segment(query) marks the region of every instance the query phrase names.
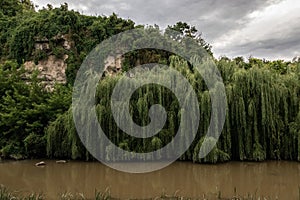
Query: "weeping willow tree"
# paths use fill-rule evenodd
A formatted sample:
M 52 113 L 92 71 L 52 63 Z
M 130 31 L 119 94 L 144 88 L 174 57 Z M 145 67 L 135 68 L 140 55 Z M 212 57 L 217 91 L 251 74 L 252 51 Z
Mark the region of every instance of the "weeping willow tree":
M 58 116 L 58 118 L 48 126 L 46 131 L 47 141 L 47 154 L 49 158 L 65 158 L 80 159 L 84 159 L 88 160 L 90 157 L 89 153 L 85 149 L 81 143 L 79 138 L 76 132 L 75 126 L 73 121 L 71 109 L 63 115 Z
M 180 157 L 181 160 L 189 160 L 194 162 L 209 163 L 223 162 L 230 160 L 241 160 L 260 161 L 268 159 L 300 160 L 300 69 L 298 65 L 293 64 L 291 68 L 284 73 L 278 73 L 270 64 L 253 62 L 249 63 L 239 62 L 223 59 L 216 61 L 225 85 L 227 98 L 226 119 L 222 133 L 213 150 L 204 158 L 199 158 L 199 152 L 210 123 L 212 109 L 210 95 L 205 83 L 199 72 L 191 67 L 188 63 L 180 58 L 172 56 L 170 60 L 170 66 L 185 76 L 196 92 L 199 104 L 200 116 L 199 127 L 194 141 L 185 154 Z M 131 98 L 129 108 L 133 121 L 140 126 L 145 126 L 150 123 L 149 110 L 152 105 L 159 104 L 163 106 L 167 112 L 167 122 L 161 131 L 153 137 L 144 139 L 132 137 L 120 130 L 115 121 L 111 111 L 110 99 L 114 88 L 121 76 L 107 77 L 100 81 L 96 93 L 96 107 L 99 123 L 106 134 L 113 144 L 129 152 L 128 154 L 116 158 L 110 144 L 99 148 L 108 160 L 129 160 L 133 152 L 151 152 L 169 144 L 175 136 L 180 124 L 181 109 L 175 95 L 167 88 L 154 84 L 145 85 L 134 92 Z M 47 130 L 47 151 L 49 157 L 65 157 L 89 159 L 89 155 L 82 145 L 76 133 L 72 119 L 72 113 L 69 111 L 50 124 Z M 216 142 L 215 137 L 210 137 L 207 144 Z M 182 140 L 188 139 L 190 134 L 186 133 L 186 137 Z
M 213 148 L 208 155 L 204 158 L 200 158 L 199 155 L 200 148 L 203 146 L 204 149 L 208 148 L 211 142 L 212 143 L 214 144 L 216 139 L 212 137 L 209 137 L 206 143 L 203 143 L 204 139 L 204 136 L 198 143 L 194 149 L 193 156 L 193 162 L 206 163 L 213 163 L 222 162 L 230 160 L 230 156 L 219 148 L 218 145 Z
M 218 64 L 225 81 L 229 110 L 226 123 L 222 135 L 221 140 L 228 135 L 231 139 L 231 159 L 238 160 L 254 160 L 277 159 L 297 160 L 299 147 L 296 130 L 299 130 L 296 120 L 297 114 L 299 111 L 299 88 L 300 84 L 297 79 L 297 75 L 293 72 L 282 74 L 272 71 L 266 63 L 265 66 L 253 66 L 245 70 L 245 68 L 237 65 L 230 61 L 221 60 Z

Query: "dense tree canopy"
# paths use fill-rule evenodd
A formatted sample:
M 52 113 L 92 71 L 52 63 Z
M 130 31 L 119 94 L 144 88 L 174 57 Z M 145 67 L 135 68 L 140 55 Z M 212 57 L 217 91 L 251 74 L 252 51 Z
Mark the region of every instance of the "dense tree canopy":
M 27 0 L 2 0 L 0 4 L 0 39 L 1 43 L 0 50 L 0 95 L 1 99 L 0 104 L 0 155 L 7 157 L 11 155 L 18 155 L 38 157 L 46 155 L 46 138 L 44 133 L 45 127 L 68 109 L 71 103 L 71 84 L 75 78 L 76 72 L 85 56 L 94 46 L 106 38 L 122 31 L 134 28 L 134 23 L 130 20 L 125 20 L 120 18 L 115 14 L 108 16 L 84 16 L 75 11 L 68 9 L 68 5 L 64 4 L 58 8 L 54 8 L 50 5 L 37 12 L 31 2 Z M 41 60 L 46 59 L 50 54 L 60 58 L 63 54 L 68 56 L 67 62 L 68 66 L 66 73 L 68 81 L 67 85 L 56 85 L 52 92 L 45 90 L 43 82 L 46 81 L 38 78 L 38 71 L 33 73 L 25 70 L 23 64 L 27 61 L 35 61 L 36 64 Z M 41 40 L 49 43 L 49 49 L 44 50 L 35 48 L 36 42 Z M 72 45 L 68 50 L 63 48 L 60 37 L 65 36 Z
M 198 154 L 209 124 L 211 112 L 211 106 L 209 94 L 200 74 L 190 70 L 187 63 L 176 57 L 171 57 L 170 65 L 184 74 L 194 87 L 197 92 L 201 114 L 201 121 L 195 141 L 188 151 L 180 158 L 184 160 L 191 160 L 195 162 L 214 162 L 232 160 L 244 160 L 259 161 L 269 159 L 299 160 L 300 153 L 299 149 L 300 131 L 299 127 L 300 105 L 299 63 L 288 64 L 290 70 L 282 74 L 281 70 L 273 65 L 279 61 L 267 62 L 261 65 L 251 64 L 243 62 L 236 63 L 236 59 L 220 59 L 217 64 L 225 83 L 228 103 L 226 122 L 219 141 L 211 153 L 205 159 L 199 159 Z M 159 147 L 164 146 L 170 142 L 179 126 L 178 104 L 176 98 L 165 89 L 159 86 L 148 85 L 138 90 L 132 98 L 131 105 L 132 117 L 138 116 L 136 123 L 144 125 L 149 123 L 147 113 L 151 105 L 158 103 L 163 105 L 168 111 L 168 120 L 166 126 L 156 137 L 142 140 L 126 136 L 116 125 L 110 110 L 110 95 L 119 77 L 108 77 L 101 81 L 96 95 L 98 116 L 103 129 L 114 143 L 124 149 L 136 152 L 147 152 Z M 76 154 L 75 158 L 90 159 L 89 154 L 78 154 L 77 149 L 83 148 L 80 143 L 75 130 L 71 112 L 67 112 L 61 118 L 50 125 L 47 132 L 49 142 L 48 150 L 49 156 L 64 155 L 64 156 Z M 78 146 L 65 149 L 57 148 L 53 145 L 57 144 L 58 134 L 63 131 L 66 133 L 64 140 L 72 139 L 72 144 Z M 108 152 L 108 156 L 113 154 L 108 146 L 103 148 L 101 152 Z M 129 158 L 115 158 L 112 155 L 111 159 L 125 160 Z M 215 138 L 209 138 L 212 142 Z M 66 124 L 68 126 L 60 126 Z
M 189 37 L 193 39 L 202 47 L 211 55 L 213 55 L 212 51 L 211 50 L 211 45 L 206 42 L 201 36 L 201 33 L 199 33 L 195 26 L 188 25 L 187 23 L 183 22 L 178 22 L 174 25 L 170 26 L 168 26 L 165 32 L 168 36 L 169 34 L 171 38 L 177 41 L 181 41 L 183 37 Z

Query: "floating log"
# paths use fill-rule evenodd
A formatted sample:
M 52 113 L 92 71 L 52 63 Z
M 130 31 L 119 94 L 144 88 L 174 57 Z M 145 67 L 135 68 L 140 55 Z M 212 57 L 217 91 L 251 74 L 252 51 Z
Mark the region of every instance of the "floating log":
M 39 166 L 45 166 L 47 164 L 43 161 L 37 163 L 34 165 Z
M 59 160 L 57 161 L 56 162 L 56 163 L 61 164 L 67 163 L 67 161 L 65 160 Z

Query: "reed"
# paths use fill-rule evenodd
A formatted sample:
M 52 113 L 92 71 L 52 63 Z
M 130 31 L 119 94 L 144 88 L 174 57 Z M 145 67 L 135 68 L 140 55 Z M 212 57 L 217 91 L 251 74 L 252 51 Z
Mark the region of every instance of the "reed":
M 95 191 L 95 200 L 108 200 L 113 199 L 111 196 L 110 189 L 108 188 L 103 192 Z
M 273 198 L 262 196 L 257 196 L 256 191 L 254 195 L 249 193 L 246 196 L 242 195 L 238 195 L 236 188 L 234 190 L 234 195 L 230 197 L 222 197 L 221 191 L 216 191 L 215 193 L 205 194 L 196 198 L 185 197 L 178 194 L 180 192 L 176 191 L 173 195 L 169 195 L 163 192 L 162 195 L 156 197 L 144 199 L 133 198 L 127 200 L 191 200 L 195 199 L 200 200 L 262 200 L 260 199 L 267 200 L 276 200 L 279 198 Z M 112 196 L 110 191 L 108 187 L 104 192 L 95 191 L 94 197 L 90 198 L 85 197 L 85 195 L 81 193 L 77 193 L 75 194 L 68 192 L 62 194 L 58 194 L 58 199 L 65 200 L 121 200 L 121 198 L 116 198 Z M 38 194 L 31 194 L 26 196 L 18 195 L 18 192 L 9 190 L 9 189 L 2 185 L 0 185 L 0 200 L 42 200 L 47 198 L 42 195 Z M 300 186 L 299 188 L 299 200 L 300 198 Z
M 8 189 L 1 185 L 0 186 L 0 199 L 3 200 L 10 200 L 12 197 L 13 196 L 11 192 L 9 191 L 8 190 Z
M 18 192 L 15 191 L 11 191 L 4 186 L 2 185 L 0 185 L 0 200 L 41 200 L 45 198 L 40 194 L 33 194 L 35 193 L 26 196 L 18 195 Z

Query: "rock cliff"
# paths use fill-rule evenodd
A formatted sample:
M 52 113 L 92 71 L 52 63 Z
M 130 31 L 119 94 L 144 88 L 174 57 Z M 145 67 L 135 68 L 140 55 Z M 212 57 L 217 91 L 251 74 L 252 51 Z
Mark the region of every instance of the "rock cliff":
M 74 42 L 69 39 L 67 35 L 60 35 L 62 36 L 57 36 L 51 39 L 56 41 L 59 45 L 61 47 L 65 50 L 66 54 L 65 54 L 60 58 L 55 55 L 51 49 L 50 42 L 48 38 L 36 38 L 35 51 L 40 51 L 46 54 L 46 58 L 41 60 L 36 63 L 33 61 L 28 61 L 24 63 L 25 70 L 31 71 L 38 70 L 40 73 L 38 77 L 44 79 L 44 83 L 47 89 L 53 90 L 55 83 L 64 84 L 67 82 L 66 76 L 67 62 L 68 57 L 67 52 L 72 50 L 73 46 L 74 46 Z M 105 69 L 104 76 L 111 76 L 116 74 L 120 72 L 122 68 L 122 62 L 123 58 L 121 54 L 116 56 L 108 56 L 105 62 Z

